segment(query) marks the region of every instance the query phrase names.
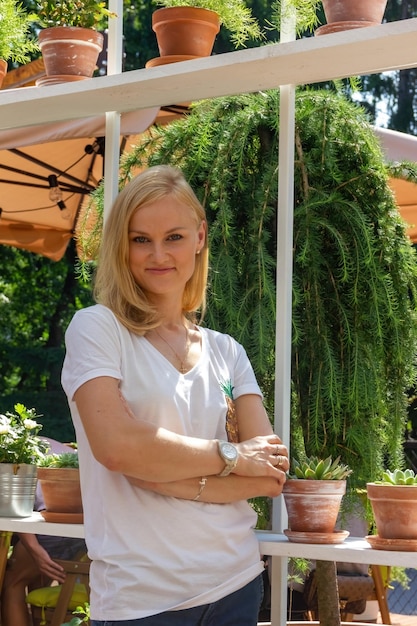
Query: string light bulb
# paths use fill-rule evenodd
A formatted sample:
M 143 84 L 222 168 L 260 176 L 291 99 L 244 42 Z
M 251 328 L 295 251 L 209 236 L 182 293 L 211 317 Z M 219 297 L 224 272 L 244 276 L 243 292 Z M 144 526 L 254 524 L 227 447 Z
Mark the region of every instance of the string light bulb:
M 64 220 L 71 220 L 71 212 L 66 206 L 63 200 L 63 196 L 62 191 L 59 186 L 56 175 L 53 174 L 48 176 L 48 180 L 50 188 L 49 193 L 49 197 L 52 202 L 56 203 L 61 212 L 61 215 Z

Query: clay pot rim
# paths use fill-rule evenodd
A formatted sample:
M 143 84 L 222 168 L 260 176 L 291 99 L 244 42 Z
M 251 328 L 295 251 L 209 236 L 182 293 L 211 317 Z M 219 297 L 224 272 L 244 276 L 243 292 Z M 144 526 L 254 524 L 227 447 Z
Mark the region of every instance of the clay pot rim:
M 104 37 L 102 33 L 92 28 L 77 27 L 69 26 L 53 26 L 42 29 L 39 33 L 38 38 L 39 45 L 41 48 L 43 44 L 48 43 L 57 39 L 73 39 L 85 41 L 89 43 L 93 43 L 102 48 L 104 41 Z
M 172 19 L 181 19 L 186 13 L 195 14 L 201 14 L 203 21 L 208 21 L 213 23 L 213 25 L 219 25 L 220 21 L 219 14 L 212 10 L 200 7 L 184 6 L 179 7 L 175 6 L 176 7 L 162 7 L 155 10 L 152 14 L 152 26 L 156 22 L 160 23 Z M 166 19 L 162 18 L 166 15 Z M 193 17 L 193 19 L 199 19 L 194 17 Z
M 284 484 L 283 489 L 283 494 L 297 492 L 311 492 L 316 493 L 318 492 L 323 495 L 344 494 L 346 490 L 347 481 L 345 479 L 341 480 L 326 480 L 310 479 L 288 478 Z
M 37 472 L 38 480 L 42 481 L 44 480 L 51 481 L 68 480 L 68 472 L 73 472 L 72 476 L 74 480 L 79 480 L 79 468 L 69 467 L 38 467 Z
M 367 489 L 369 485 L 372 488 L 390 488 L 413 489 L 417 488 L 417 484 L 411 485 L 398 485 L 382 483 L 374 482 L 368 482 L 370 483 L 366 483 Z

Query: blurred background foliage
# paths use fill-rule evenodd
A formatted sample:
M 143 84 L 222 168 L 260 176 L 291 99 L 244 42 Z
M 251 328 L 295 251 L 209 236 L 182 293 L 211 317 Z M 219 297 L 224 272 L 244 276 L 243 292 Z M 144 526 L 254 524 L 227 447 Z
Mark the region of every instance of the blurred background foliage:
M 44 434 L 65 441 L 72 440 L 74 436 L 66 400 L 60 385 L 60 373 L 64 352 L 63 338 L 65 329 L 75 310 L 91 303 L 90 286 L 75 276 L 76 252 L 71 243 L 64 258 L 58 263 L 25 251 L 0 245 L 0 412 L 11 410 L 17 400 L 43 414 Z M 417 130 L 417 69 L 412 69 L 369 76 L 361 78 L 361 91 L 352 94 L 346 85 L 347 96 L 360 102 L 369 113 L 370 119 L 385 127 L 415 134 Z M 155 5 L 148 0 L 124 1 L 124 71 L 143 68 L 148 60 L 158 55 L 155 36 L 151 28 L 151 18 Z M 385 17 L 388 22 L 417 16 L 417 0 L 389 0 Z M 248 4 L 262 25 L 266 26 L 267 43 L 279 40 L 279 33 L 267 27 L 271 17 L 272 0 L 251 0 Z M 226 30 L 222 29 L 215 44 L 214 55 L 233 50 Z M 416 432 L 416 411 L 413 405 L 410 415 L 411 427 Z M 24 0 L 23 4 L 30 10 L 36 10 L 36 0 Z M 264 380 L 265 385 L 273 386 L 273 379 Z M 331 88 L 327 85 L 317 85 L 313 88 Z

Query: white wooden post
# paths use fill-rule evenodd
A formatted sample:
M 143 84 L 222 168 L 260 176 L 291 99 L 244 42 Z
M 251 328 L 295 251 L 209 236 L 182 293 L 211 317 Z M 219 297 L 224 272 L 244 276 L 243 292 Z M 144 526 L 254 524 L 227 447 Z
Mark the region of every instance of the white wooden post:
M 104 165 L 104 177 L 106 182 L 104 190 L 104 208 L 103 221 L 105 221 L 110 211 L 112 205 L 118 193 L 120 140 L 120 113 L 115 111 L 106 112 L 106 131 Z M 117 74 L 122 72 L 123 51 L 123 0 L 109 0 L 109 10 L 116 13 L 117 17 L 108 19 L 108 38 L 107 71 L 107 75 Z
M 276 302 L 276 348 L 275 371 L 275 401 L 274 428 L 289 449 L 290 431 L 291 364 L 292 275 L 293 255 L 294 149 L 295 89 L 294 85 L 283 85 L 280 89 L 279 140 L 279 159 L 277 241 Z M 271 557 L 271 626 L 280 626 L 286 623 L 287 605 L 287 559 L 283 557 Z M 295 40 L 295 12 L 291 12 L 283 1 L 281 21 L 281 43 Z M 274 499 L 272 514 L 272 531 L 280 532 L 287 527 L 287 516 L 283 496 Z

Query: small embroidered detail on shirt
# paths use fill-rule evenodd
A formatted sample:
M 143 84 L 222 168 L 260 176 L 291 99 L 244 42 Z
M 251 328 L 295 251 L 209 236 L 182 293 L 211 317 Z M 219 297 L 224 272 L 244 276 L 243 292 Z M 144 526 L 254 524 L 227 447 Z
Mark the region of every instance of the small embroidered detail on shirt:
M 227 381 L 223 381 L 219 383 L 225 395 L 227 405 L 226 422 L 226 430 L 228 441 L 232 443 L 239 443 L 239 432 L 237 419 L 236 415 L 235 404 L 233 397 L 233 388 L 232 382 L 230 379 Z

